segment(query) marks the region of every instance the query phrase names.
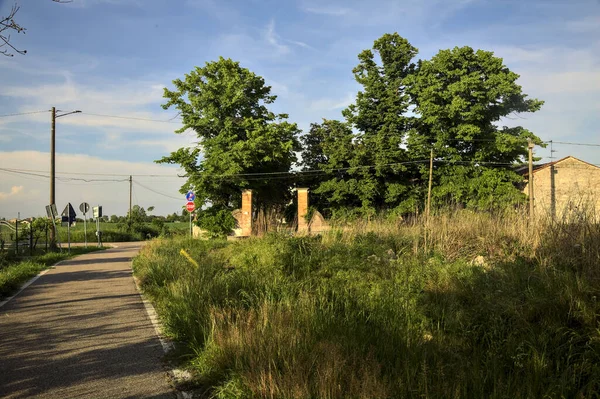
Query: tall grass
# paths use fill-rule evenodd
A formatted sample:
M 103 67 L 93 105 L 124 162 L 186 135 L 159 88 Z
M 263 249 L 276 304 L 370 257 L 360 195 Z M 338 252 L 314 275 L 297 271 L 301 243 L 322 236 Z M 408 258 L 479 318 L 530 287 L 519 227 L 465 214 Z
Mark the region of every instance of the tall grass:
M 134 269 L 156 306 L 169 335 L 184 345 L 184 358 L 213 398 L 492 398 L 593 397 L 600 391 L 600 351 L 599 306 L 600 229 L 595 223 L 539 223 L 534 234 L 527 221 L 515 213 L 495 215 L 461 211 L 434 215 L 428 223 L 388 221 L 367 222 L 338 227 L 321 236 L 291 237 L 277 234 L 233 243 L 222 241 L 161 240 L 146 246 L 134 263 Z M 201 265 L 197 268 L 178 254 L 183 247 Z

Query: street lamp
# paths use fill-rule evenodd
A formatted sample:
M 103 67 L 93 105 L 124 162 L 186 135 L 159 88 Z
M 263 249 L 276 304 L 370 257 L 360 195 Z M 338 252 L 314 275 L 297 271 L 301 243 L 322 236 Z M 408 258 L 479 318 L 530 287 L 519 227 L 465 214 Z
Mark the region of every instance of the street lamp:
M 50 205 L 55 204 L 55 126 L 56 118 L 76 113 L 82 113 L 78 110 L 57 115 L 57 111 L 62 112 L 54 107 L 52 107 L 51 112 L 51 154 L 50 177 Z M 51 247 L 54 248 L 56 238 L 54 229 L 52 229 L 50 237 Z

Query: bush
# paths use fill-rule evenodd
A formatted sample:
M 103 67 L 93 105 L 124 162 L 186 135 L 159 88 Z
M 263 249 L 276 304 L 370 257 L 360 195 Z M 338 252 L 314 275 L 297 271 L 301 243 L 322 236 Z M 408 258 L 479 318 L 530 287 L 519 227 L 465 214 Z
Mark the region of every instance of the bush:
M 217 209 L 214 206 L 206 210 L 199 212 L 197 224 L 200 228 L 207 231 L 212 238 L 225 237 L 231 233 L 235 226 L 235 219 L 229 210 L 225 209 Z

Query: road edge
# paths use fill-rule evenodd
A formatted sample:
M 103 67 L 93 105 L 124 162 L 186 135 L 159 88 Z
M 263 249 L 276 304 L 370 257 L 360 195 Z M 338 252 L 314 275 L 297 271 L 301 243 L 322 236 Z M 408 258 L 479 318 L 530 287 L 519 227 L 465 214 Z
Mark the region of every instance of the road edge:
M 0 308 L 1 308 L 12 300 L 28 287 L 41 277 L 66 260 L 61 260 L 55 264 L 51 265 L 30 279 L 21 286 L 17 292 L 0 303 Z
M 140 286 L 138 278 L 133 273 L 133 267 L 132 270 L 132 277 L 138 293 L 141 299 L 147 314 L 165 355 L 168 355 L 174 348 L 174 344 L 164 336 L 162 324 L 152 303 L 146 299 Z M 185 391 L 177 389 L 177 382 L 183 378 L 181 376 L 186 375 L 185 371 L 176 368 L 167 370 L 167 373 L 170 379 L 175 382 L 174 387 L 178 399 L 194 399 L 194 393 L 189 391 Z

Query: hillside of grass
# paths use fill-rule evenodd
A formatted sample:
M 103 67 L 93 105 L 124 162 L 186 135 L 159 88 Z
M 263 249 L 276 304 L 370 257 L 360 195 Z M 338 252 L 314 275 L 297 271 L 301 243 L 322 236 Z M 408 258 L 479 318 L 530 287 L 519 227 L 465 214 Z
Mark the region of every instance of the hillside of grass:
M 433 217 L 427 229 L 421 221 L 357 223 L 341 227 L 321 236 L 296 237 L 273 235 L 234 242 L 180 239 L 158 240 L 146 246 L 134 262 L 134 270 L 145 292 L 154 303 L 168 335 L 181 344 L 180 360 L 194 373 L 196 385 L 214 398 L 590 398 L 600 393 L 600 226 L 585 220 L 538 225 L 535 234 L 518 214 L 491 215 L 460 212 Z M 180 254 L 181 248 L 189 253 L 197 266 Z

